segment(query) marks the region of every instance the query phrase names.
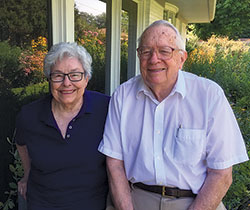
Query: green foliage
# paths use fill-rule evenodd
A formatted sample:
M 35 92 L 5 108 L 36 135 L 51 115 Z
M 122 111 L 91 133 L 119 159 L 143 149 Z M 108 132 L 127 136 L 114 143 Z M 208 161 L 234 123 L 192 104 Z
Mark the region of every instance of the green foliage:
M 49 83 L 47 82 L 42 82 L 44 83 L 39 83 L 32 85 L 27 86 L 23 88 L 13 88 L 12 91 L 21 103 L 22 105 L 34 100 L 35 100 L 40 97 L 47 95 L 49 91 Z
M 92 65 L 92 69 L 93 73 L 88 85 L 87 89 L 98 91 L 104 93 L 105 91 L 105 54 L 106 50 L 105 46 L 106 38 L 106 29 L 102 29 L 106 23 L 106 14 L 104 13 L 98 16 L 94 16 L 85 12 L 79 12 L 77 8 L 75 8 L 75 40 L 78 44 L 84 46 L 89 53 L 92 57 L 93 62 Z
M 75 7 L 74 13 L 75 21 L 75 37 L 79 38 L 83 38 L 84 36 L 84 31 L 100 32 L 99 31 L 99 29 L 102 29 L 106 27 L 106 15 L 105 13 L 95 16 L 91 14 L 89 14 L 85 12 L 81 12 Z
M 227 36 L 231 39 L 248 38 L 250 33 L 250 4 L 249 0 L 237 0 L 239 1 L 231 0 L 217 0 L 215 18 L 211 23 L 199 24 L 195 24 L 195 32 L 197 36 L 201 39 L 206 40 L 213 35 L 222 35 Z
M 20 110 L 21 106 L 42 96 L 47 94 L 49 90 L 48 86 L 48 82 L 44 82 L 46 83 L 35 84 L 37 85 L 28 86 L 24 88 L 20 88 L 8 89 L 7 90 L 5 86 L 5 91 L 1 92 L 0 93 L 1 100 L 0 107 L 1 112 L 0 113 L 0 144 L 4 144 L 3 143 L 8 136 L 12 136 L 12 134 L 14 130 L 15 118 L 18 111 Z M 1 88 L 0 88 L 1 91 L 3 89 Z M 2 149 L 2 145 L 1 146 L 0 148 Z
M 7 191 L 4 193 L 8 196 L 5 202 L 4 203 L 0 202 L 0 209 L 7 210 L 12 209 L 16 206 L 17 200 L 17 183 L 22 177 L 24 172 L 23 171 L 21 160 L 20 158 L 14 142 L 7 138 L 7 140 L 11 147 L 10 151 L 9 151 L 13 158 L 13 164 L 11 164 L 9 165 L 9 169 L 12 173 L 13 181 L 15 182 L 10 182 L 9 185 L 9 191 Z
M 47 1 L 41 0 L 35 0 L 37 1 L 29 0 L 24 0 L 20 1 L 16 0 L 1 0 L 0 15 L 0 41 L 8 40 L 11 45 L 16 45 L 21 47 L 26 45 L 26 44 L 31 42 L 31 40 L 36 38 L 39 36 L 47 36 Z
M 128 12 L 127 12 L 123 10 L 122 10 L 121 25 L 121 32 L 124 33 L 128 34 L 128 27 L 129 23 L 128 25 L 129 19 Z
M 97 28 L 99 29 L 106 28 L 106 13 L 102 13 L 102 14 L 95 16 L 95 20 Z
M 0 42 L 0 87 L 5 87 L 0 89 L 0 95 L 1 91 L 5 91 L 6 87 L 13 88 L 19 87 L 23 87 L 33 83 L 37 83 L 45 81 L 45 77 L 42 70 L 41 70 L 43 62 L 40 60 L 43 60 L 44 56 L 40 51 L 30 52 L 28 55 L 27 51 L 22 50 L 18 47 L 14 46 L 10 46 L 8 42 L 4 41 L 5 42 Z
M 84 31 L 86 30 L 82 31 L 82 38 L 76 36 L 77 42 L 80 46 L 81 45 L 86 48 L 87 52 L 88 51 L 92 57 L 93 62 L 92 64 L 92 68 L 93 72 L 91 80 L 89 81 L 88 88 L 89 89 L 97 91 L 104 93 L 105 91 L 105 50 L 106 52 L 105 43 L 105 35 L 102 31 L 98 32 L 94 31 Z
M 74 15 L 75 21 L 74 19 L 75 25 L 75 37 L 80 38 L 84 37 L 83 36 L 83 31 L 94 30 L 96 30 L 96 28 L 95 24 L 90 24 L 91 22 L 94 18 L 94 16 L 84 12 L 79 12 L 79 11 L 76 7 L 74 11 Z
M 227 206 L 228 209 L 237 210 L 235 209 L 240 210 L 240 209 L 245 210 L 249 209 L 250 199 L 250 190 L 249 192 L 250 186 L 250 165 L 249 161 L 244 163 L 234 166 L 233 175 L 233 183 L 225 198 L 224 197 L 224 202 Z M 248 146 L 248 151 L 250 151 L 250 149 Z
M 128 28 L 129 22 L 128 24 L 129 19 L 128 12 L 127 12 L 123 10 L 122 12 L 121 23 L 121 55 L 120 66 L 121 70 L 120 75 L 120 83 L 127 81 L 127 77 L 128 59 Z
M 5 210 L 14 208 L 16 201 L 17 192 L 16 185 L 17 182 L 22 175 L 22 169 L 20 160 L 16 149 L 14 144 L 9 138 L 9 136 L 12 136 L 14 132 L 15 119 L 16 115 L 20 109 L 23 105 L 35 100 L 47 94 L 49 90 L 48 86 L 48 82 L 43 83 L 30 86 L 23 88 L 8 89 L 0 93 L 1 100 L 0 107 L 1 112 L 0 113 L 0 152 L 1 156 L 0 161 L 0 166 L 4 165 L 9 164 L 9 170 L 13 176 L 11 180 L 7 179 L 2 179 L 0 185 L 1 183 L 1 189 L 0 200 L 6 202 L 0 202 L 0 209 L 5 209 Z M 6 171 L 1 171 L 1 173 L 5 173 L 7 178 L 8 171 L 4 169 Z M 9 150 L 9 154 L 4 152 Z M 6 177 L 1 174 L 0 177 Z M 9 161 L 5 162 L 7 160 L 11 160 L 10 164 Z M 8 186 L 4 185 L 9 182 Z
M 120 60 L 121 66 L 120 64 L 121 68 L 120 83 L 122 83 L 126 81 L 127 79 L 127 71 L 128 61 L 127 63 L 128 59 L 128 40 L 126 39 L 122 39 L 121 42 L 121 62 Z
M 22 70 L 19 65 L 19 57 L 21 54 L 21 49 L 18 47 L 11 47 L 6 41 L 4 42 L 0 42 L 0 79 L 1 83 L 3 82 L 6 86 L 4 87 L 13 87 L 22 86 L 24 82 L 25 84 L 26 78 L 24 73 Z M 0 92 L 6 90 L 1 88 Z
M 186 62 L 184 69 L 198 75 L 212 79 L 222 87 L 232 107 L 241 130 L 244 139 L 246 143 L 248 154 L 250 157 L 250 76 L 250 64 L 249 60 L 250 54 L 250 47 L 239 41 L 233 41 L 226 38 L 218 38 L 213 36 L 206 42 L 196 42 L 192 40 L 188 43 L 190 51 L 189 53 L 189 57 Z M 249 209 L 250 199 L 250 161 L 232 167 L 233 169 L 233 183 L 223 201 L 229 210 L 244 210 Z

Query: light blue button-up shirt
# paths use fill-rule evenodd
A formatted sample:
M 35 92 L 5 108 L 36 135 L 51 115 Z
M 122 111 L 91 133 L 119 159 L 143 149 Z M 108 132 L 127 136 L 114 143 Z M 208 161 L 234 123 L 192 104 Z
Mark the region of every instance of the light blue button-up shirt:
M 215 169 L 222 169 L 227 168 L 235 164 L 248 160 L 246 150 L 242 136 L 231 108 L 221 88 L 215 83 L 210 80 L 185 72 L 179 70 L 178 79 L 170 95 L 161 102 L 157 101 L 150 89 L 145 85 L 140 75 L 135 77 L 124 83 L 118 88 L 113 95 L 110 103 L 108 117 L 107 117 L 103 139 L 99 146 L 99 151 L 110 157 L 123 160 L 127 178 L 132 182 L 141 182 L 151 185 L 162 185 L 179 187 L 181 189 L 191 189 L 194 193 L 198 192 L 205 180 L 207 167 Z

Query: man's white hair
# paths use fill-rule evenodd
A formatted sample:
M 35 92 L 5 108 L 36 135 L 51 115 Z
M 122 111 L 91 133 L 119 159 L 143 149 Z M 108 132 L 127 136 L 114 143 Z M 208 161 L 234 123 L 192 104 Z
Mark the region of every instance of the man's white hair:
M 167 21 L 165 20 L 159 20 L 154 22 L 146 28 L 141 35 L 138 40 L 139 44 L 139 48 L 140 47 L 142 43 L 142 39 L 146 31 L 151 28 L 157 26 L 162 25 L 173 29 L 175 32 L 177 36 L 176 37 L 176 47 L 177 45 L 178 49 L 180 49 L 184 51 L 186 51 L 185 48 L 185 43 L 177 28 L 173 25 Z

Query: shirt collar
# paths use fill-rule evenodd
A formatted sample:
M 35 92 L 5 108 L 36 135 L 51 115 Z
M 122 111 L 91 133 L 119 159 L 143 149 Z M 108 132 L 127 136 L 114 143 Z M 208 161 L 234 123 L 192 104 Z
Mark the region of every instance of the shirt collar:
M 175 85 L 173 89 L 170 94 L 171 95 L 172 95 L 176 92 L 180 94 L 182 97 L 183 99 L 186 95 L 186 85 L 185 80 L 183 74 L 184 73 L 180 70 L 179 69 L 178 76 L 178 77 Z M 153 99 L 154 99 L 154 96 L 151 90 L 145 84 L 141 76 L 140 75 L 140 79 L 137 87 L 137 91 L 136 98 L 139 99 L 143 92 L 146 96 L 147 95 Z
M 153 94 L 152 92 L 144 82 L 141 76 L 142 75 L 138 75 L 140 76 L 137 88 L 136 94 L 136 98 L 138 99 L 144 94 L 149 96 L 150 97 L 154 98 Z
M 183 97 L 181 98 L 185 98 L 186 94 L 186 85 L 183 73 L 183 71 L 179 70 L 178 74 L 178 78 L 176 83 L 172 91 L 173 95 L 176 91 L 177 92 Z
M 85 90 L 85 92 L 83 96 L 83 104 L 77 116 L 81 116 L 86 113 L 92 113 L 93 111 L 93 99 L 91 93 L 89 91 Z
M 46 123 L 47 124 L 51 126 L 55 126 L 56 124 L 56 123 L 54 119 L 51 106 L 51 102 L 53 97 L 51 94 L 50 96 L 46 97 L 44 101 L 43 109 L 41 111 L 40 115 L 40 119 Z M 93 111 L 93 100 L 89 91 L 85 90 L 85 92 L 83 98 L 83 104 L 79 112 L 75 118 L 78 118 L 82 116 L 87 113 L 92 113 Z
M 51 126 L 56 127 L 56 125 L 53 115 L 52 111 L 51 102 L 53 97 L 54 96 L 50 95 L 48 96 L 43 100 L 43 104 L 42 107 L 43 107 L 40 112 L 40 117 L 41 121 L 45 122 L 46 124 Z

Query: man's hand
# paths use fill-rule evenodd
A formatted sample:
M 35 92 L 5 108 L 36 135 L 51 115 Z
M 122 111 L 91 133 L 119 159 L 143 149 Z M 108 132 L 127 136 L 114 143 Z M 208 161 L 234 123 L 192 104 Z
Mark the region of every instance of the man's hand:
M 132 198 L 131 197 L 130 188 L 125 172 L 124 165 L 123 161 L 108 157 L 106 158 L 107 166 L 107 170 L 109 179 L 109 183 L 113 200 L 116 210 L 133 210 Z
M 216 169 L 212 169 L 208 168 L 207 173 L 208 173 L 204 183 L 201 189 L 196 198 L 188 210 L 216 210 L 222 199 L 225 195 L 229 188 L 232 182 L 232 167 L 230 167 L 230 168 L 218 170 Z

